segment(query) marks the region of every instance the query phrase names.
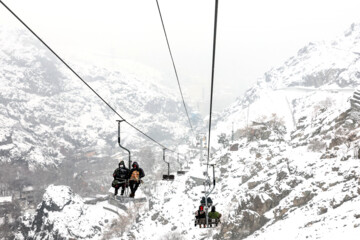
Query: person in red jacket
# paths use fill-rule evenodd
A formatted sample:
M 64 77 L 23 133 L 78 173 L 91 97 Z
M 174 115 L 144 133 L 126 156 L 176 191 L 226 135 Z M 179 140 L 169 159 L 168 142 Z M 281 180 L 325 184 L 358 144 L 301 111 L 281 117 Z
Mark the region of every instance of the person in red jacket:
M 203 224 L 205 228 L 206 224 L 206 214 L 203 208 L 203 206 L 199 206 L 199 211 L 198 209 L 195 213 L 195 217 L 198 223 L 200 228 L 201 228 L 202 223 Z M 196 227 L 196 222 L 195 225 Z

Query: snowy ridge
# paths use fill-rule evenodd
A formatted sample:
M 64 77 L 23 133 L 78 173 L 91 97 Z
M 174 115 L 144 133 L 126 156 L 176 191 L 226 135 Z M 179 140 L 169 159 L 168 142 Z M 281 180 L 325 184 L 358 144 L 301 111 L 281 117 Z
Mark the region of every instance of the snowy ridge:
M 354 90 L 360 84 L 360 63 L 358 60 L 360 57 L 360 24 L 353 24 L 344 34 L 333 41 L 324 42 L 310 43 L 299 51 L 296 56 L 290 58 L 284 64 L 265 73 L 263 77 L 259 78 L 256 84 L 246 92 L 244 97 L 237 99 L 229 108 L 224 111 L 222 115 L 218 120 L 218 133 L 227 129 L 231 129 L 232 122 L 235 122 L 235 127 L 240 128 L 263 116 L 269 116 L 269 113 L 277 113 L 277 115 L 285 118 L 287 123 L 289 118 L 294 118 L 291 122 L 295 122 L 299 119 L 291 116 L 294 102 L 298 98 L 306 97 L 306 95 L 316 92 L 318 94 L 324 95 L 328 92 L 328 95 L 338 99 L 349 98 Z M 338 97 L 334 94 L 340 94 Z M 319 101 L 317 98 L 313 101 Z M 216 142 L 215 135 L 214 142 Z
M 100 152 L 116 145 L 116 122 L 117 116 L 103 103 L 82 83 L 77 79 L 56 59 L 28 34 L 21 31 L 0 29 L 0 42 L 1 46 L 0 55 L 0 80 L 2 88 L 0 95 L 0 149 L 1 153 L 0 162 L 25 161 L 32 168 L 54 166 L 58 166 L 64 157 L 74 155 L 80 148 Z M 110 71 L 106 69 L 72 64 L 92 87 L 130 122 L 160 142 L 167 140 L 169 147 L 175 142 L 182 140 L 188 131 L 187 124 L 181 103 L 175 94 L 170 90 L 157 86 L 152 79 L 139 78 L 133 74 L 117 71 Z M 134 130 L 124 125 L 123 129 L 127 134 L 122 137 L 124 143 L 129 145 L 143 143 L 150 144 Z
M 218 120 L 212 143 L 216 143 L 219 133 L 229 133 L 233 121 L 235 126 L 235 143 L 239 149 L 231 151 L 231 144 L 219 143 L 212 159 L 217 165 L 216 171 L 217 183 L 214 194 L 211 196 L 218 211 L 222 213 L 222 225 L 213 229 L 200 229 L 194 226 L 194 213 L 198 208 L 203 188 L 197 180 L 205 177 L 201 174 L 206 168 L 199 155 L 192 159 L 191 170 L 183 176 L 176 176 L 174 182 L 155 182 L 147 191 L 149 204 L 148 208 L 136 208 L 136 216 L 130 222 L 120 219 L 129 228 L 122 232 L 111 232 L 104 238 L 129 240 L 136 239 L 207 239 L 230 240 L 253 239 L 337 239 L 344 237 L 349 240 L 357 240 L 360 227 L 360 170 L 359 163 L 360 125 L 352 113 L 359 112 L 348 100 L 359 85 L 360 71 L 357 54 L 352 52 L 359 48 L 360 25 L 352 25 L 345 35 L 333 42 L 310 44 L 279 68 L 269 71 L 244 97 L 233 104 Z M 68 201 L 68 197 L 58 201 L 47 201 L 45 196 L 45 202 L 39 207 L 54 203 L 61 205 Z M 29 228 L 36 234 L 47 234 L 46 230 Z M 24 226 L 34 226 L 35 220 L 30 221 Z M 89 235 L 90 239 L 97 239 L 97 235 Z
M 81 197 L 73 193 L 71 189 L 65 186 L 58 186 L 50 185 L 46 190 L 42 202 L 38 207 L 34 215 L 25 215 L 23 218 L 23 224 L 20 231 L 17 235 L 17 239 L 96 239 L 102 239 L 105 230 L 119 215 L 127 215 L 122 209 L 117 209 L 118 215 L 109 211 L 105 211 L 103 207 L 113 208 L 111 205 L 106 204 L 106 202 L 95 205 L 86 205 Z

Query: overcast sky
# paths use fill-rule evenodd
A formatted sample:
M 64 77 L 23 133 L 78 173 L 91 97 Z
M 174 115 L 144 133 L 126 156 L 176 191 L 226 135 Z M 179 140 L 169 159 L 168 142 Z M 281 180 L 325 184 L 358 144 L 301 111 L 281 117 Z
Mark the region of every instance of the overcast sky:
M 354 0 L 238 0 L 219 0 L 217 54 L 215 76 L 214 107 L 216 111 L 220 111 L 238 97 L 269 69 L 283 63 L 288 58 L 296 54 L 299 49 L 311 41 L 328 40 L 340 35 L 354 22 L 360 22 L 360 0 Z M 104 66 L 117 62 L 126 63 L 126 68 L 141 69 L 143 65 L 154 70 L 155 75 L 161 76 L 161 83 L 176 89 L 177 85 L 157 9 L 155 0 L 104 0 L 100 1 L 86 0 L 2 0 L 11 8 L 55 50 L 68 61 L 79 61 Z M 208 112 L 210 82 L 214 7 L 214 0 L 159 0 L 164 20 L 186 101 L 195 103 L 204 99 L 203 108 Z M 19 27 L 21 26 L 0 5 L 0 25 Z

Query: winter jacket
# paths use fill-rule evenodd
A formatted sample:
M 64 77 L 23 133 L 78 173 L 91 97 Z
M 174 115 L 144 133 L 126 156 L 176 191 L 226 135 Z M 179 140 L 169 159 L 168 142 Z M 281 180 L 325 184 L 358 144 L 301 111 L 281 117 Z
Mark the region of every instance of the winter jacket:
M 206 214 L 205 211 L 203 211 L 199 210 L 195 212 L 195 218 L 198 219 L 202 218 L 206 218 Z
M 113 174 L 114 179 L 121 179 L 119 180 L 129 179 L 130 175 L 129 174 L 130 170 L 125 167 L 120 167 L 116 169 Z
M 130 170 L 129 177 L 130 181 L 135 181 L 139 182 L 141 178 L 143 178 L 145 176 L 144 172 L 142 168 L 140 168 L 136 167 L 138 168 L 133 168 Z
M 219 213 L 215 211 L 216 212 L 212 212 L 212 211 L 208 213 L 208 217 L 212 219 L 220 219 L 222 215 Z

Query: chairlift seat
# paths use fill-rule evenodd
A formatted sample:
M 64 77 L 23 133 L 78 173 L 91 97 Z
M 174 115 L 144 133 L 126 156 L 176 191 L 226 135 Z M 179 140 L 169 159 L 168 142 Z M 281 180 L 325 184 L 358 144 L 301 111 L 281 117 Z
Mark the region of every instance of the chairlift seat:
M 120 202 L 123 203 L 133 202 L 137 203 L 141 202 L 145 202 L 147 201 L 146 198 L 142 197 L 144 198 L 134 198 L 122 196 L 115 196 L 115 200 Z
M 211 198 L 209 197 L 208 196 L 207 201 L 208 207 L 212 206 L 213 202 Z M 200 202 L 201 205 L 204 206 L 206 205 L 205 197 L 203 197 Z
M 177 171 L 178 176 L 179 175 L 183 175 L 187 172 L 180 170 L 182 171 Z
M 173 175 L 163 175 L 163 180 L 168 180 L 173 181 L 175 178 L 175 176 Z
M 221 223 L 220 219 L 214 219 L 208 218 L 208 224 L 206 225 L 206 218 L 201 218 L 203 219 L 195 219 L 195 228 L 198 224 L 199 226 L 201 221 L 201 225 L 205 225 L 207 226 L 204 228 L 210 228 L 217 227 L 219 223 Z

